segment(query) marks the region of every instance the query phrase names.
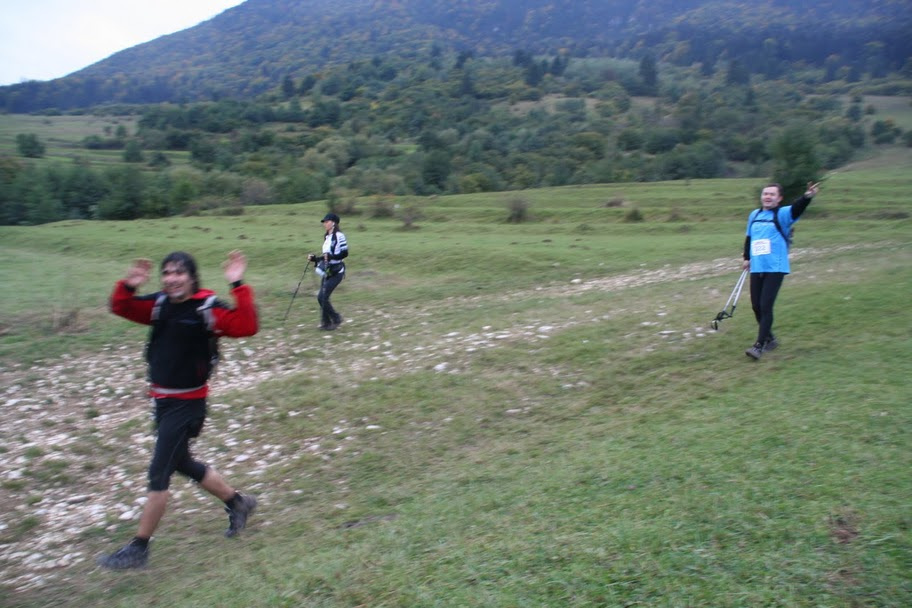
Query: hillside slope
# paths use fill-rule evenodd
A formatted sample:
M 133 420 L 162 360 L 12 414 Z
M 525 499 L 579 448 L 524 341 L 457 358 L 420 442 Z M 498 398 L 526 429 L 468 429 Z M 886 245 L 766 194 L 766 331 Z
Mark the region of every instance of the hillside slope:
M 779 59 L 820 63 L 834 54 L 869 62 L 874 51 L 887 68 L 898 69 L 911 53 L 907 33 L 912 14 L 906 1 L 769 2 L 762 4 L 698 0 L 646 2 L 550 0 L 503 0 L 453 3 L 440 0 L 250 0 L 196 26 L 125 50 L 61 79 L 0 87 L 0 110 L 26 112 L 49 108 L 68 109 L 107 103 L 145 103 L 194 101 L 229 97 L 251 98 L 279 85 L 286 76 L 299 78 L 328 66 L 390 54 L 407 59 L 432 47 L 445 51 L 469 51 L 477 55 L 507 55 L 519 49 L 582 56 L 604 55 L 637 56 L 650 49 L 660 55 L 674 52 L 676 61 L 706 61 L 725 54 L 755 53 L 772 39 Z M 798 31 L 801 24 L 814 24 Z

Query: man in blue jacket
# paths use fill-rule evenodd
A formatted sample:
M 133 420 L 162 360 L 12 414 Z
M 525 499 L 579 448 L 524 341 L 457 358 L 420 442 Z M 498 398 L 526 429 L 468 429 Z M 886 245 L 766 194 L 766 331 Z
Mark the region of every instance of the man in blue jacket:
M 761 206 L 750 214 L 747 225 L 743 257 L 743 269 L 750 269 L 750 291 L 752 307 L 759 326 L 757 340 L 744 354 L 758 361 L 765 351 L 770 351 L 779 346 L 772 332 L 774 304 L 785 276 L 790 272 L 789 257 L 790 236 L 794 222 L 798 220 L 819 190 L 819 184 L 809 182 L 805 193 L 790 206 L 780 206 L 783 197 L 781 185 L 772 183 L 763 188 L 760 198 Z

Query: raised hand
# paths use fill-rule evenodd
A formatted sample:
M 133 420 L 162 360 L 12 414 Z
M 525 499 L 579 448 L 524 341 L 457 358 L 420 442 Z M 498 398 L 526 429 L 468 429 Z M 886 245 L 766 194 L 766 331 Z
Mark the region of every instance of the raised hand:
M 228 255 L 228 259 L 223 263 L 224 275 L 228 283 L 233 283 L 242 279 L 247 267 L 247 261 L 245 255 L 239 250 L 233 250 Z
M 139 258 L 134 260 L 127 272 L 125 279 L 125 283 L 132 288 L 137 288 L 148 281 L 152 267 L 152 260 L 144 258 Z

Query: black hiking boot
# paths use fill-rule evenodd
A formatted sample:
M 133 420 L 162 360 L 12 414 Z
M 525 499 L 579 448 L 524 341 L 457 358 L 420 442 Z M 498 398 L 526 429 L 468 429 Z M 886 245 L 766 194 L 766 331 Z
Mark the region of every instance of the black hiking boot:
M 246 526 L 248 518 L 254 513 L 257 505 L 256 497 L 244 495 L 239 493 L 236 498 L 234 507 L 225 507 L 229 520 L 229 526 L 225 532 L 225 536 L 230 538 L 239 534 Z
M 148 547 L 143 547 L 130 543 L 110 555 L 102 556 L 97 558 L 98 565 L 104 568 L 115 570 L 134 569 L 143 568 L 147 565 L 149 552 Z
M 762 344 L 759 341 L 745 351 L 745 354 L 755 360 L 759 360 L 761 357 L 764 349 Z

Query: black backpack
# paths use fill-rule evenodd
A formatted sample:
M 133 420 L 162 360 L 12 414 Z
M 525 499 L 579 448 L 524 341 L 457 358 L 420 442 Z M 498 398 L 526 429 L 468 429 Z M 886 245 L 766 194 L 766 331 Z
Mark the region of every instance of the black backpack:
M 214 331 L 215 324 L 216 320 L 214 315 L 212 309 L 217 299 L 217 295 L 210 295 L 205 300 L 196 310 L 200 316 L 208 332 L 209 337 L 208 342 L 208 347 L 209 357 L 207 378 L 211 377 L 215 370 L 220 358 L 218 341 L 219 337 Z M 162 292 L 156 299 L 151 314 L 152 328 L 152 332 L 155 332 L 161 309 L 168 297 Z

